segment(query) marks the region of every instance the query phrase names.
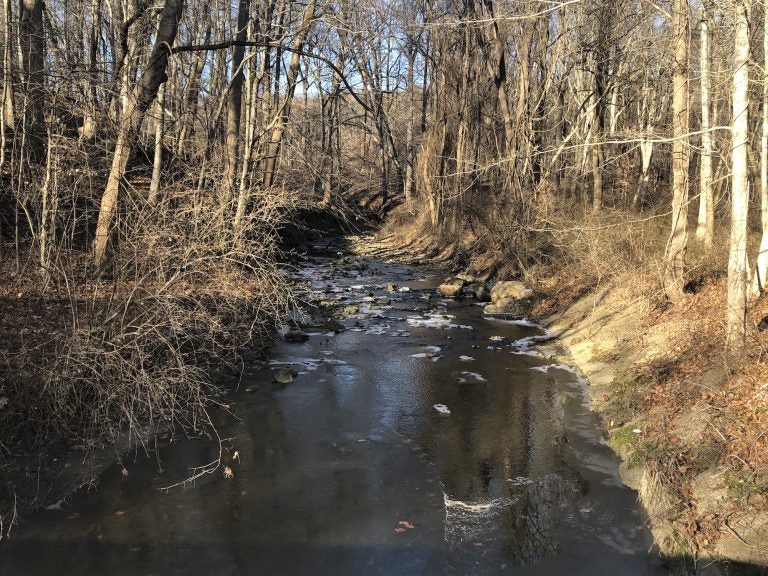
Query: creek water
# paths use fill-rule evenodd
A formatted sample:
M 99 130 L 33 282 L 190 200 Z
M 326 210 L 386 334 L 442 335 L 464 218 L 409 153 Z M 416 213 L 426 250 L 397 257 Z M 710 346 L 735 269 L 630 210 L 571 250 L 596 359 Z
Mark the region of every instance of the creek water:
M 633 492 L 620 485 L 614 456 L 601 437 L 598 421 L 588 408 L 586 384 L 571 367 L 553 362 L 538 344 L 546 332 L 532 323 L 488 318 L 473 301 L 442 301 L 435 292 L 441 273 L 368 259 L 314 258 L 295 271 L 327 298 L 349 306 L 340 334 L 317 327 L 305 342 L 277 344 L 271 364 L 244 370 L 238 391 L 227 396 L 230 412 L 222 412 L 218 426 L 224 445 L 223 462 L 233 473 L 226 479 L 222 468 L 183 486 L 164 491 L 218 454 L 218 443 L 187 438 L 159 448 L 158 455 L 130 454 L 123 462 L 104 471 L 98 488 L 30 516 L 0 548 L 0 574 L 219 575 L 438 575 L 442 574 L 583 575 L 647 575 L 664 573 Z M 283 366 L 299 371 L 294 383 L 283 385 L 272 382 L 273 369 Z M 398 284 L 397 291 L 387 292 L 388 282 Z

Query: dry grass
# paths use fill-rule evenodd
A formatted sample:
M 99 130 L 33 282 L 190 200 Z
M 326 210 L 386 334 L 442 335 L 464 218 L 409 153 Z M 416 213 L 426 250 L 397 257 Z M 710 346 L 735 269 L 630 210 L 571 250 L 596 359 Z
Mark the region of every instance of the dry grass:
M 2 287 L 6 311 L 1 328 L 7 344 L 0 352 L 0 399 L 0 470 L 4 479 L 0 492 L 0 520 L 8 531 L 15 508 L 26 509 L 40 504 L 40 487 L 30 490 L 25 477 L 33 467 L 39 483 L 46 484 L 46 465 L 74 449 L 85 455 L 103 447 L 134 445 L 149 449 L 158 432 L 168 431 L 216 436 L 209 415 L 221 384 L 214 375 L 227 366 L 236 372 L 245 355 L 266 345 L 276 320 L 294 305 L 293 294 L 277 267 L 278 230 L 294 206 L 292 197 L 271 190 L 254 198 L 254 209 L 237 238 L 223 228 L 214 203 L 199 205 L 175 197 L 158 206 L 135 211 L 124 218 L 110 269 L 90 270 L 86 253 L 60 249 L 49 271 L 49 283 L 41 284 L 31 255 L 29 265 Z M 220 463 L 214 461 L 205 471 L 213 471 Z M 14 263 L 5 261 L 6 270 Z

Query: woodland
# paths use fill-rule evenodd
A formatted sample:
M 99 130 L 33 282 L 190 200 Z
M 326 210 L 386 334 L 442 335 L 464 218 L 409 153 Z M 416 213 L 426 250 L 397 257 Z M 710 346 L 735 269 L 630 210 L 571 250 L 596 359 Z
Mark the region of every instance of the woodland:
M 447 265 L 502 279 L 522 278 L 536 286 L 541 314 L 554 314 L 585 294 L 612 282 L 630 288 L 649 305 L 649 322 L 686 313 L 702 321 L 697 333 L 707 360 L 728 366 L 726 378 L 705 400 L 731 414 L 718 457 L 749 490 L 733 499 L 766 510 L 767 394 L 756 394 L 765 379 L 764 292 L 768 263 L 768 18 L 764 4 L 753 0 L 301 0 L 3 0 L 0 22 L 0 299 L 0 468 L 9 470 L 23 460 L 119 443 L 129 437 L 147 443 L 157 429 L 206 427 L 218 382 L 212 374 L 237 366 L 267 345 L 275 323 L 301 299 L 279 272 L 294 229 L 309 229 L 324 217 L 347 229 L 364 220 L 405 247 L 427 251 Z M 703 393 L 680 383 L 707 370 L 703 361 L 625 377 L 644 391 L 626 400 L 636 412 L 667 403 L 679 412 Z M 669 432 L 659 427 L 659 437 L 635 452 L 658 466 L 684 499 L 695 456 L 661 439 Z M 694 548 L 707 545 L 724 520 L 697 516 L 694 504 L 680 526 Z M 0 533 L 8 529 L 24 497 L 1 485 Z M 679 357 L 701 356 L 701 349 L 688 347 Z

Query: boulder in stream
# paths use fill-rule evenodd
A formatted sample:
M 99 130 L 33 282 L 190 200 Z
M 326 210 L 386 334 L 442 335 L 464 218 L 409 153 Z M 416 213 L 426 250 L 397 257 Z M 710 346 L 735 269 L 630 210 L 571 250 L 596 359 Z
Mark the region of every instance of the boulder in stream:
M 462 296 L 464 285 L 464 281 L 456 279 L 448 283 L 440 284 L 438 291 L 441 297 L 446 298 L 458 298 Z
M 282 384 L 288 384 L 293 383 L 298 375 L 298 371 L 292 368 L 286 367 L 282 367 L 274 370 L 273 373 L 273 378 L 275 382 Z
M 494 284 L 491 290 L 491 300 L 495 303 L 504 299 L 521 300 L 529 298 L 533 295 L 533 291 L 523 283 L 518 281 L 499 281 Z
M 287 342 L 298 343 L 305 342 L 309 337 L 306 333 L 299 329 L 292 329 L 287 332 L 284 336 L 284 340 Z

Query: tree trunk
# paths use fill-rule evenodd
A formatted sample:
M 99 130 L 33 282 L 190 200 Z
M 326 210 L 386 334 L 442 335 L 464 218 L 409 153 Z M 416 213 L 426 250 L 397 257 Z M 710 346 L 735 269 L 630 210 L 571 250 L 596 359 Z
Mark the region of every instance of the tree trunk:
M 665 258 L 665 291 L 671 302 L 683 298 L 685 252 L 687 248 L 688 186 L 689 152 L 688 140 L 689 124 L 689 90 L 688 83 L 689 61 L 689 32 L 687 0 L 674 0 L 672 17 L 673 21 L 673 133 L 672 154 L 673 188 L 671 233 L 667 246 Z
M 746 334 L 747 275 L 747 245 L 748 187 L 748 164 L 749 128 L 748 124 L 749 88 L 749 22 L 750 0 L 735 0 L 734 63 L 732 94 L 732 167 L 731 186 L 732 202 L 730 244 L 728 268 L 727 321 L 727 331 L 726 342 L 729 350 L 734 351 L 744 345 Z
M 159 198 L 160 179 L 162 166 L 162 149 L 164 134 L 164 86 L 161 85 L 158 90 L 157 97 L 157 114 L 155 130 L 155 138 L 153 162 L 153 169 L 148 198 L 148 204 L 155 205 Z
M 244 45 L 235 45 L 233 49 L 233 55 L 231 65 L 231 79 L 227 103 L 226 138 L 226 159 L 225 176 L 222 194 L 224 203 L 228 203 L 234 190 L 239 157 L 240 139 L 240 132 L 244 75 L 242 68 L 245 51 Z M 236 40 L 242 42 L 247 39 L 248 23 L 250 12 L 250 0 L 239 0 L 238 7 Z
M 170 49 L 174 42 L 183 9 L 183 0 L 165 0 L 149 61 L 139 82 L 128 94 L 127 104 L 121 114 L 120 125 L 111 167 L 101 201 L 94 243 L 94 263 L 100 267 L 105 261 L 109 237 L 116 214 L 120 187 L 131 152 L 135 144 L 139 129 L 147 109 L 152 105 L 161 84 L 167 80 L 166 71 Z
M 316 0 L 309 0 L 303 15 L 301 23 L 292 43 L 292 52 L 287 75 L 287 89 L 285 99 L 278 113 L 267 148 L 267 152 L 263 174 L 263 182 L 265 187 L 270 187 L 274 184 L 275 174 L 284 132 L 290 115 L 292 102 L 298 76 L 300 60 L 300 52 L 315 19 Z
M 703 244 L 706 251 L 710 251 L 713 243 L 714 225 L 714 214 L 712 176 L 712 137 L 710 133 L 710 105 L 709 88 L 710 84 L 709 65 L 709 37 L 708 14 L 705 10 L 700 25 L 700 37 L 701 41 L 700 52 L 701 98 L 701 116 L 702 150 L 700 156 L 700 182 L 698 218 L 696 232 L 696 239 Z
M 764 17 L 763 43 L 764 51 L 763 86 L 762 119 L 762 124 L 760 158 L 760 188 L 762 236 L 757 259 L 755 273 L 750 293 L 755 296 L 766 291 L 766 277 L 768 273 L 768 13 Z
M 30 161 L 37 164 L 42 162 L 45 158 L 45 137 L 46 133 L 44 112 L 45 108 L 45 89 L 44 85 L 45 71 L 45 44 L 43 20 L 43 0 L 21 0 L 20 9 L 19 36 L 23 78 L 24 104 L 23 128 L 26 139 L 26 150 Z

